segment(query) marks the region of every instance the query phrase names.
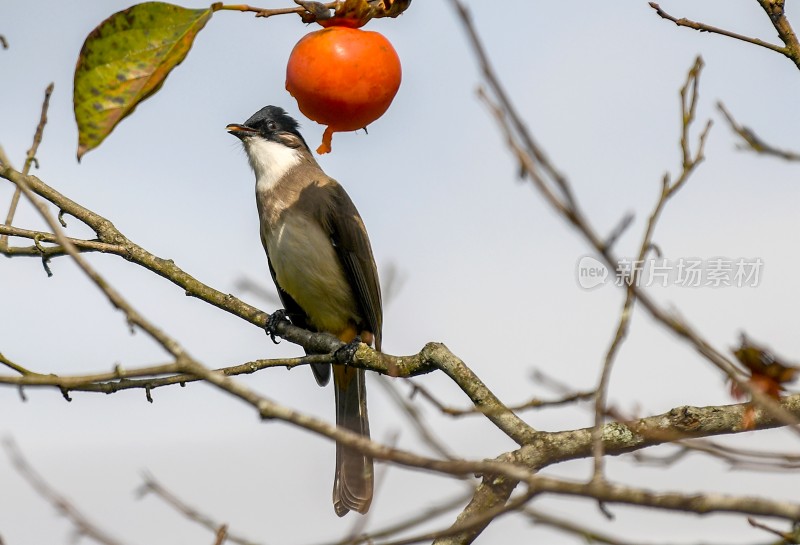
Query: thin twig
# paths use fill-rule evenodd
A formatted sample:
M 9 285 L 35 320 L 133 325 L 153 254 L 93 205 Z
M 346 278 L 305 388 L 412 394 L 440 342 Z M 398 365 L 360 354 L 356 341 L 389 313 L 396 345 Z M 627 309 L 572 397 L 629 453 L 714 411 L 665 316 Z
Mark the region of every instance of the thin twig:
M 512 121 L 519 118 L 515 107 L 510 101 L 489 63 L 483 44 L 479 38 L 465 5 L 459 0 L 451 0 L 451 4 L 461 20 L 488 86 L 497 98 L 496 103 L 482 91 L 480 95 L 498 122 L 508 146 L 530 180 L 541 194 L 545 201 L 574 226 L 598 253 L 609 267 L 615 267 L 619 263 L 604 241 L 589 223 L 574 198 L 567 198 L 563 187 L 569 187 L 568 182 L 562 176 L 555 180 L 549 173 L 558 171 L 550 166 L 547 157 L 529 135 L 526 127 Z M 732 361 L 704 339 L 685 322 L 655 303 L 646 292 L 632 284 L 629 288 L 634 290 L 636 298 L 654 319 L 689 343 L 704 357 L 749 393 L 765 411 L 789 428 L 792 432 L 800 434 L 796 425 L 798 420 L 772 399 L 758 392 L 740 378 Z M 513 485 L 498 487 L 498 493 L 493 497 L 485 498 L 483 504 L 506 500 L 513 489 Z M 471 542 L 480 530 L 476 532 L 442 541 L 441 544 Z M 484 509 L 478 502 L 473 502 L 462 512 L 462 516 Z M 600 479 L 592 481 L 595 491 L 611 486 Z M 596 493 L 595 498 L 601 501 L 609 500 Z
M 35 163 L 38 169 L 38 162 L 36 158 L 36 154 L 42 139 L 44 129 L 47 122 L 47 111 L 49 107 L 50 98 L 54 89 L 54 84 L 50 83 L 46 88 L 41 110 L 40 119 L 35 132 L 32 145 L 27 152 L 26 158 L 22 170 L 23 175 L 27 175 L 30 171 L 31 165 Z M 5 225 L 10 226 L 13 221 L 21 194 L 21 189 L 17 187 L 12 197 L 11 203 L 5 221 Z M 6 250 L 8 242 L 8 236 L 4 234 L 0 238 L 0 250 Z
M 800 43 L 785 14 L 785 0 L 757 0 L 760 5 L 767 15 L 785 46 L 781 52 L 788 58 L 794 62 L 797 68 L 800 68 Z
M 183 348 L 173 339 L 167 335 L 134 309 L 121 295 L 118 291 L 114 288 L 87 262 L 65 234 L 63 229 L 42 200 L 31 190 L 26 181 L 26 177 L 22 176 L 15 181 L 16 185 L 34 206 L 53 232 L 58 242 L 73 259 L 79 267 L 104 294 L 113 306 L 124 313 L 128 324 L 139 327 L 179 361 L 185 358 L 186 354 Z
M 574 226 L 605 262 L 608 267 L 615 268 L 619 261 L 605 244 L 603 238 L 599 236 L 575 201 L 570 206 L 561 199 L 553 185 L 559 188 L 569 182 L 561 176 L 558 181 L 549 181 L 540 174 L 540 169 L 546 173 L 558 171 L 549 162 L 543 151 L 539 149 L 531 137 L 517 134 L 517 131 L 528 132 L 524 125 L 520 127 L 509 121 L 509 116 L 518 117 L 515 106 L 509 102 L 504 106 L 514 114 L 506 112 L 501 98 L 500 105 L 495 105 L 484 92 L 481 96 L 498 122 L 508 145 L 544 199 L 560 213 L 568 223 Z M 633 289 L 639 302 L 655 320 L 687 342 L 709 362 L 715 366 L 740 388 L 750 394 L 761 407 L 786 424 L 791 432 L 800 435 L 799 421 L 785 412 L 775 400 L 764 394 L 743 379 L 734 363 L 725 355 L 716 349 L 685 321 L 670 311 L 665 310 L 652 299 L 647 292 L 632 284 L 626 289 Z M 477 56 L 482 62 L 488 62 L 483 46 L 477 35 L 465 6 L 458 0 L 450 0 L 459 14 L 471 40 Z M 491 69 L 483 69 L 484 73 L 491 90 L 500 97 L 506 97 L 506 93 Z
M 616 243 L 630 226 L 633 222 L 635 218 L 634 214 L 630 213 L 624 215 L 615 227 L 607 237 L 604 242 L 604 246 L 610 249 L 614 247 Z
M 430 427 L 422 416 L 421 412 L 415 405 L 411 403 L 399 392 L 392 379 L 385 377 L 380 377 L 379 384 L 389 396 L 389 397 L 407 418 L 418 434 L 421 440 L 431 448 L 435 452 L 446 459 L 456 459 L 457 457 L 441 440 Z M 414 388 L 418 387 L 410 380 L 406 381 Z
M 223 524 L 218 529 L 215 538 L 214 545 L 223 545 L 226 540 L 230 538 L 227 525 Z
M 9 361 L 0 354 L 0 363 L 20 372 L 21 377 L 0 375 L 0 384 L 30 387 L 56 388 L 64 392 L 82 391 L 109 394 L 131 389 L 142 389 L 153 390 L 160 387 L 178 384 L 183 385 L 203 379 L 193 375 L 180 372 L 182 367 L 175 363 L 170 363 L 146 367 L 127 369 L 117 366 L 110 372 L 80 375 L 59 375 L 39 373 L 28 370 Z M 298 366 L 312 364 L 330 364 L 335 360 L 331 354 L 322 354 L 293 358 L 283 358 L 255 360 L 236 365 L 212 370 L 228 376 L 250 374 L 263 369 L 278 367 L 290 369 Z
M 363 535 L 344 539 L 339 541 L 326 543 L 321 545 L 357 545 L 373 543 L 378 539 L 390 537 L 407 530 L 415 528 L 442 515 L 450 512 L 462 505 L 471 497 L 472 493 L 471 491 L 467 494 L 457 496 L 448 501 L 444 501 L 433 506 L 423 508 L 406 519 L 391 524 L 382 529 L 370 532 Z
M 689 28 L 702 32 L 707 32 L 721 35 L 749 43 L 760 46 L 785 55 L 787 54 L 786 48 L 755 38 L 750 37 L 705 24 L 696 22 L 685 18 L 675 18 L 667 13 L 655 2 L 649 2 L 650 7 L 654 9 L 659 16 L 674 23 L 678 26 Z
M 742 138 L 746 146 L 738 145 L 739 149 L 749 149 L 757 153 L 767 155 L 774 156 L 789 161 L 800 161 L 800 153 L 779 149 L 768 144 L 755 134 L 751 129 L 736 122 L 732 115 L 727 109 L 722 102 L 717 102 L 717 107 L 726 119 L 732 130 Z
M 760 456 L 754 456 L 746 451 L 723 446 L 708 440 L 681 440 L 674 443 L 676 450 L 668 455 L 660 456 L 638 452 L 634 453 L 634 457 L 638 462 L 663 467 L 669 467 L 693 453 L 702 453 L 718 459 L 726 463 L 730 469 L 734 470 L 738 469 L 750 471 L 773 472 L 784 472 L 790 470 L 800 469 L 800 460 L 798 456 L 776 453 L 764 453 Z
M 218 540 L 221 534 L 228 541 L 242 545 L 262 545 L 256 542 L 230 532 L 227 525 L 218 522 L 194 508 L 190 506 L 155 480 L 153 476 L 148 473 L 143 475 L 143 483 L 136 493 L 141 498 L 149 494 L 153 494 L 161 499 L 174 509 L 190 520 L 204 527 L 217 535 Z M 222 541 L 217 541 L 216 543 L 222 543 Z
M 236 5 L 225 5 L 221 2 L 217 2 L 212 5 L 213 11 L 222 10 L 253 12 L 258 17 L 268 17 L 286 14 L 298 14 L 304 23 L 312 23 L 330 19 L 333 17 L 361 19 L 362 24 L 372 18 L 396 17 L 403 13 L 411 4 L 411 0 L 397 0 L 381 2 L 371 2 L 356 3 L 353 7 L 350 2 L 342 1 L 334 1 L 326 3 L 310 0 L 293 0 L 299 7 L 289 8 L 265 9 L 242 4 Z
M 311 13 L 306 6 L 301 5 L 291 8 L 279 8 L 271 9 L 254 7 L 244 4 L 238 4 L 236 5 L 219 5 L 215 7 L 218 10 L 249 12 L 255 13 L 255 17 L 261 17 L 265 18 L 277 15 L 290 14 L 296 14 L 301 15 Z M 337 1 L 325 3 L 320 5 L 318 10 L 332 10 L 340 3 Z M 317 14 L 317 9 L 313 13 Z
M 558 517 L 551 515 L 530 507 L 526 507 L 521 511 L 535 524 L 539 524 L 552 527 L 580 538 L 582 542 L 591 543 L 599 543 L 607 545 L 645 545 L 640 542 L 634 543 L 615 538 L 608 535 L 588 528 L 577 523 L 576 521 Z
M 535 184 L 544 183 L 544 179 L 539 175 L 539 169 L 553 180 L 558 189 L 560 195 L 556 195 L 548 190 L 546 196 L 549 201 L 560 209 L 568 211 L 574 208 L 574 197 L 572 190 L 565 177 L 555 168 L 542 149 L 533 139 L 521 117 L 513 107 L 510 99 L 504 88 L 499 84 L 499 80 L 484 48 L 471 21 L 471 15 L 464 5 L 458 0 L 451 0 L 451 3 L 464 24 L 464 28 L 468 35 L 473 46 L 473 50 L 485 79 L 489 83 L 499 102 L 502 106 L 504 115 L 508 115 L 508 122 L 521 137 L 525 146 L 531 153 L 532 163 L 525 170 L 532 178 Z
M 243 294 L 250 294 L 254 296 L 262 302 L 277 308 L 281 304 L 276 291 L 268 289 L 265 285 L 246 276 L 242 276 L 237 278 L 234 284 L 237 291 Z
M 542 467 L 546 464 L 544 456 L 551 457 L 548 463 L 553 463 L 560 457 L 574 458 L 578 453 L 589 453 L 590 430 L 540 435 L 541 441 L 527 449 L 522 462 L 508 463 L 513 459 L 505 455 L 495 461 L 435 460 L 385 446 L 357 434 L 282 406 L 262 397 L 243 385 L 215 372 L 210 371 L 190 360 L 185 365 L 189 373 L 197 376 L 257 408 L 262 417 L 279 419 L 332 439 L 369 455 L 376 459 L 389 460 L 398 464 L 453 475 L 466 475 L 474 473 L 491 476 L 502 476 L 515 482 L 524 482 L 542 492 L 594 497 L 605 501 L 647 505 L 664 509 L 674 509 L 700 512 L 721 511 L 745 512 L 750 514 L 800 518 L 800 505 L 757 498 L 713 496 L 688 495 L 681 493 L 668 493 L 655 497 L 649 492 L 631 487 L 574 483 L 535 475 L 527 467 Z M 653 426 L 678 433 L 682 430 L 689 435 L 702 435 L 705 431 L 697 423 L 708 423 L 710 432 L 716 434 L 743 430 L 732 427 L 740 425 L 743 404 L 726 408 L 690 409 L 686 408 L 635 422 L 640 430 Z M 620 424 L 609 425 L 608 440 L 616 443 L 608 445 L 606 451 L 610 453 L 623 452 L 659 443 L 656 432 L 635 436 L 623 432 Z M 800 410 L 800 396 L 784 400 L 795 411 Z M 756 428 L 771 424 L 763 415 L 756 414 Z M 483 518 L 474 519 L 469 516 L 470 524 L 478 524 Z M 723 425 L 719 420 L 723 416 L 727 424 Z M 584 446 L 580 447 L 578 441 L 582 441 Z
M 782 543 L 791 544 L 795 544 L 800 543 L 800 529 L 795 528 L 794 532 L 783 532 L 770 527 L 761 523 L 749 516 L 747 520 L 752 527 L 763 530 L 779 537 L 782 539 Z
M 680 141 L 682 153 L 682 172 L 674 183 L 670 184 L 668 175 L 664 176 L 659 197 L 655 207 L 649 217 L 646 229 L 641 241 L 636 262 L 642 263 L 652 247 L 656 225 L 667 202 L 684 184 L 695 169 L 704 159 L 703 153 L 706 139 L 711 126 L 710 119 L 700 135 L 697 152 L 693 155 L 689 143 L 689 133 L 696 116 L 699 77 L 703 66 L 702 58 L 698 56 L 688 73 L 686 83 L 680 90 L 682 127 Z M 634 288 L 638 285 L 643 268 L 634 267 L 626 280 L 628 287 L 618 322 L 616 333 L 606 353 L 599 381 L 596 389 L 595 406 L 595 421 L 593 447 L 593 479 L 603 479 L 604 458 L 603 454 L 602 427 L 607 411 L 607 393 L 614 362 L 618 352 L 627 337 L 636 298 L 636 292 Z
M 27 176 L 23 169 L 22 174 L 11 180 L 33 205 L 49 226 L 57 241 L 72 258 L 78 266 L 105 295 L 111 304 L 124 313 L 128 324 L 139 327 L 179 361 L 185 358 L 186 354 L 183 348 L 174 340 L 141 315 L 86 261 L 75 246 L 70 241 L 59 222 L 50 212 L 47 206 L 34 192 L 30 187 L 27 180 Z M 47 118 L 46 114 L 53 86 L 51 84 L 46 91 L 42 107 L 42 112 L 33 145 L 29 151 L 25 166 L 27 169 L 35 159 L 35 153 L 38 148 Z
M 560 398 L 551 400 L 543 400 L 535 397 L 525 402 L 509 406 L 509 410 L 516 412 L 520 412 L 527 409 L 541 408 L 545 408 L 570 404 L 580 401 L 585 401 L 594 397 L 595 391 L 580 391 L 567 394 Z M 491 409 L 483 409 L 478 407 L 460 408 L 451 407 L 443 404 L 426 388 L 417 382 L 409 381 L 413 389 L 412 395 L 418 393 L 441 412 L 449 416 L 457 417 L 480 414 L 485 414 Z
M 21 375 L 26 376 L 35 374 L 33 372 L 13 362 L 0 353 L 0 364 L 1 364 L 15 371 Z
M 43 257 L 49 258 L 68 255 L 65 249 L 61 246 L 43 246 L 41 242 L 57 243 L 57 237 L 52 233 L 19 228 L 12 226 L 0 225 L 0 235 L 24 238 L 36 241 L 34 245 L 26 247 L 14 247 L 8 246 L 0 247 L 0 254 L 8 256 L 20 256 Z M 125 257 L 126 253 L 125 248 L 121 246 L 102 242 L 98 240 L 85 240 L 68 237 L 69 241 L 81 252 L 93 252 L 110 253 Z
M 536 436 L 541 439 L 511 456 L 504 454 L 494 460 L 475 461 L 465 460 L 438 460 L 387 447 L 358 434 L 282 406 L 262 397 L 242 384 L 189 362 L 187 371 L 222 389 L 258 409 L 262 418 L 278 419 L 332 439 L 379 460 L 387 460 L 403 466 L 425 469 L 451 475 L 481 474 L 495 481 L 499 478 L 515 482 L 523 482 L 536 491 L 589 497 L 608 502 L 636 504 L 664 509 L 706 513 L 711 511 L 744 512 L 749 514 L 777 516 L 793 520 L 800 517 L 800 504 L 753 497 L 725 496 L 710 494 L 702 495 L 670 492 L 655 494 L 644 489 L 603 483 L 577 483 L 548 477 L 535 473 L 535 469 L 546 465 L 546 457 L 573 457 L 590 454 L 591 431 L 545 434 L 541 432 Z M 683 433 L 690 437 L 703 435 L 704 425 L 713 435 L 733 431 L 744 431 L 740 426 L 745 404 L 721 408 L 681 408 L 664 415 L 636 421 L 635 429 L 618 423 L 608 425 L 608 452 L 624 452 L 659 443 L 657 429 L 670 432 L 663 440 L 673 440 L 674 435 Z M 777 425 L 781 423 L 757 411 L 754 426 Z M 800 394 L 783 400 L 787 410 L 800 411 Z M 459 519 L 473 521 L 472 512 Z M 576 441 L 583 441 L 584 448 L 577 447 Z M 645 435 L 634 430 L 647 430 Z
M 5 166 L 11 167 L 11 162 L 2 146 L 0 146 L 0 167 Z
M 800 435 L 799 420 L 784 411 L 776 401 L 751 385 L 748 381 L 744 380 L 736 365 L 725 355 L 715 348 L 684 320 L 674 313 L 666 310 L 659 305 L 642 289 L 632 283 L 625 289 L 633 289 L 639 302 L 655 320 L 687 342 L 709 362 L 720 370 L 738 387 L 750 394 L 758 405 L 783 422 L 791 432 Z M 546 180 L 539 175 L 531 155 L 517 143 L 501 109 L 492 103 L 487 96 L 483 95 L 483 99 L 500 124 L 501 129 L 505 131 L 506 142 L 526 169 L 534 184 L 543 194 L 544 198 L 575 227 L 595 249 L 609 267 L 615 268 L 620 262 L 604 244 L 603 240 L 586 220 L 582 211 L 578 209 L 567 209 L 552 191 Z
M 496 519 L 501 516 L 517 511 L 527 504 L 536 494 L 536 493 L 529 490 L 523 494 L 509 501 L 503 505 L 493 507 L 471 517 L 463 520 L 459 520 L 449 528 L 400 539 L 392 541 L 382 542 L 378 545 L 408 545 L 435 540 L 439 540 L 457 535 L 473 529 Z
M 710 447 L 721 452 L 728 453 L 733 455 L 755 459 L 778 461 L 784 461 L 788 463 L 795 463 L 800 464 L 800 455 L 791 453 L 785 453 L 757 450 L 738 447 L 736 448 L 732 447 L 712 441 L 707 440 L 703 442 Z
M 75 527 L 79 536 L 85 536 L 103 545 L 119 545 L 123 543 L 99 528 L 76 508 L 71 502 L 55 490 L 30 466 L 13 440 L 9 438 L 5 438 L 2 443 L 9 458 L 16 471 L 28 482 L 35 491 L 52 505 L 57 511 L 68 519 Z

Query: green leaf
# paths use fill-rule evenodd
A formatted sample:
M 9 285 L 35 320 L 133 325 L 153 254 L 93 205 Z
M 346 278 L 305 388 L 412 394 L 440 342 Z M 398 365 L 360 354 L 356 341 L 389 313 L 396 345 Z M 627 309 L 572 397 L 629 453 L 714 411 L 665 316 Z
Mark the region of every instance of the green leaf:
M 158 91 L 172 69 L 184 60 L 197 34 L 205 25 L 219 4 L 206 9 L 189 9 L 161 2 L 149 2 L 136 5 L 112 15 L 91 32 L 85 41 L 80 53 L 75 72 L 73 97 L 74 111 L 79 131 L 78 160 L 88 151 L 100 145 L 122 119 L 131 114 L 139 103 Z

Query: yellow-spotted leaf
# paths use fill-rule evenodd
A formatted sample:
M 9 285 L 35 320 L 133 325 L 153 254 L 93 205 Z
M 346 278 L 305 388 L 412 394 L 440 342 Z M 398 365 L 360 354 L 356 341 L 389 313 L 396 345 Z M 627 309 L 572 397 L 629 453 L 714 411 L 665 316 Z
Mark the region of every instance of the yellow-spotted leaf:
M 189 9 L 161 2 L 148 2 L 133 6 L 108 18 L 90 33 L 82 47 L 75 71 L 73 99 L 75 115 L 79 131 L 78 160 L 88 151 L 100 145 L 122 119 L 131 114 L 139 103 L 158 91 L 172 69 L 184 60 L 197 34 L 205 25 L 219 4 L 203 9 Z

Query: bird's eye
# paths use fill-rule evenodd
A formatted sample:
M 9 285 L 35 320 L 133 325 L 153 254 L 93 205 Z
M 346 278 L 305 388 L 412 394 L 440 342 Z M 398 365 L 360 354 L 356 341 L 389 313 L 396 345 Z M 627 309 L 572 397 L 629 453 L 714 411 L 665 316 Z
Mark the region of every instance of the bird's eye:
M 271 131 L 273 131 L 277 130 L 277 123 L 273 121 L 269 121 L 267 124 L 267 129 Z

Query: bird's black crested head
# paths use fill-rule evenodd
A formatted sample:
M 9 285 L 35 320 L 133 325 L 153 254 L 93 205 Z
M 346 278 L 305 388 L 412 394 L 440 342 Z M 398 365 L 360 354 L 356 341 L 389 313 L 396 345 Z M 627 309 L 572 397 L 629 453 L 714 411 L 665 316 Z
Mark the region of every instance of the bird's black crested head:
M 242 124 L 232 124 L 227 127 L 228 132 L 243 140 L 249 137 L 258 136 L 267 140 L 277 142 L 295 148 L 302 146 L 308 147 L 299 130 L 299 124 L 295 119 L 288 115 L 284 109 L 278 106 L 268 105 L 256 112 Z
M 243 125 L 257 130 L 262 133 L 276 132 L 280 130 L 288 132 L 298 133 L 299 124 L 295 119 L 288 115 L 283 108 L 276 106 L 268 105 L 261 109 L 250 117 Z

